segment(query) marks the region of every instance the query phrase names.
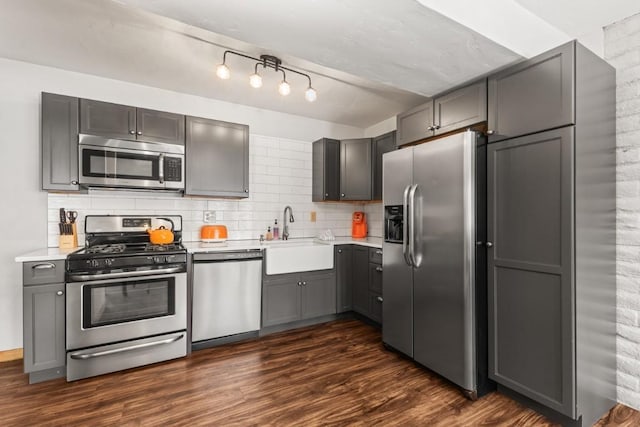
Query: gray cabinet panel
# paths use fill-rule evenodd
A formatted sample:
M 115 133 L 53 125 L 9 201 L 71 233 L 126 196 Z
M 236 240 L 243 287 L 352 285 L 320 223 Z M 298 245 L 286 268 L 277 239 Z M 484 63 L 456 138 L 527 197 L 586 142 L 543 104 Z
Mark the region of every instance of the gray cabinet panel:
M 41 131 L 42 155 L 42 189 L 49 190 L 78 190 L 78 135 L 79 123 L 78 112 L 79 104 L 78 98 L 47 93 L 42 93 L 42 127 Z
M 306 319 L 336 313 L 336 284 L 334 275 L 326 275 L 312 276 L 302 275 L 302 318 Z
M 378 294 L 382 294 L 382 279 L 383 269 L 380 264 L 370 263 L 369 266 L 369 290 L 374 293 Z
M 406 144 L 424 139 L 433 135 L 432 126 L 433 128 L 433 100 L 429 101 L 397 116 L 396 123 L 397 134 L 396 141 L 397 146 L 401 146 Z
M 382 296 L 379 294 L 371 292 L 369 296 L 369 318 L 379 323 L 383 322 L 382 314 L 383 302 Z
M 575 123 L 574 103 L 575 99 L 575 42 L 571 42 L 508 69 L 490 78 L 488 82 L 488 128 L 490 132 L 489 143 L 526 134 L 541 131 Z
M 301 315 L 301 302 L 300 287 L 297 281 L 287 279 L 287 280 L 265 283 L 263 287 L 263 303 L 262 310 L 263 314 L 262 323 L 263 327 L 270 326 L 293 321 L 300 319 Z
M 488 150 L 488 239 L 495 244 L 488 252 L 489 339 L 489 376 L 498 382 L 534 400 L 571 417 L 575 417 L 575 312 L 572 244 L 574 240 L 573 221 L 573 128 L 564 128 L 491 144 Z
M 135 107 L 85 99 L 80 99 L 80 133 L 85 134 L 104 136 L 108 138 L 135 139 L 136 129 L 136 109 Z
M 150 142 L 169 143 L 179 145 L 185 145 L 185 116 L 177 114 L 140 108 L 137 108 L 136 129 L 137 127 L 136 138 L 139 141 Z
M 350 245 L 340 245 L 335 247 L 336 284 L 337 302 L 337 312 L 339 313 L 349 311 L 352 309 L 352 293 L 353 271 L 353 247 Z
M 249 197 L 249 127 L 245 125 L 194 117 L 186 117 L 186 182 L 185 195 L 196 195 L 226 197 Z
M 65 272 L 65 259 L 59 260 L 26 262 L 23 263 L 23 285 L 26 286 L 53 283 L 59 283 L 64 282 Z
M 340 187 L 341 191 L 340 200 L 371 200 L 372 194 L 372 143 L 371 138 L 362 138 L 360 139 L 353 139 L 343 140 L 339 143 L 341 148 L 340 155 Z
M 324 138 L 313 143 L 312 158 L 312 199 L 314 202 L 321 201 L 335 201 L 340 200 L 340 141 L 334 139 Z
M 353 305 L 353 310 L 363 315 L 368 316 L 369 314 L 369 252 L 368 248 L 359 246 L 353 246 L 353 282 L 352 280 L 353 290 L 352 299 Z
M 372 200 L 382 200 L 383 164 L 382 160 L 385 153 L 392 151 L 396 149 L 396 131 L 393 131 L 374 138 L 372 139 L 374 164 L 373 173 L 373 189 Z
M 486 79 L 473 84 L 459 89 L 445 95 L 439 97 L 434 100 L 434 117 L 435 135 L 439 135 L 485 121 L 487 118 L 487 88 Z
M 28 373 L 65 366 L 65 300 L 64 293 L 65 287 L 64 283 L 23 287 L 24 366 L 24 372 Z

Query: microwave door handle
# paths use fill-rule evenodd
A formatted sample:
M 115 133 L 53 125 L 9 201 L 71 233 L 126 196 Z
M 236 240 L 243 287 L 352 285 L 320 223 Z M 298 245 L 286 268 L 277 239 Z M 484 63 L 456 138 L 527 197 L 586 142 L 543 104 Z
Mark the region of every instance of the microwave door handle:
M 403 252 L 403 256 L 407 265 L 412 266 L 412 263 L 409 257 L 409 247 L 408 249 L 409 241 L 408 242 L 409 234 L 409 225 L 408 216 L 410 207 L 409 206 L 409 197 L 410 185 L 405 188 L 403 196 L 403 215 L 402 219 L 403 229 L 402 244 Z
M 164 183 L 164 154 L 160 153 L 158 157 L 159 165 L 159 181 L 161 184 Z

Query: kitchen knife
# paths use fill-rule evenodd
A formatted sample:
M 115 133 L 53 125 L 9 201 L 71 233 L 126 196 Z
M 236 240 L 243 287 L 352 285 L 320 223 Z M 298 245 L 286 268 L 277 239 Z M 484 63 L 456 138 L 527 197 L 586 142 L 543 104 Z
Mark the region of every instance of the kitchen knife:
M 64 208 L 60 208 L 59 213 L 60 219 L 60 223 L 66 223 L 67 219 L 66 217 L 66 213 Z

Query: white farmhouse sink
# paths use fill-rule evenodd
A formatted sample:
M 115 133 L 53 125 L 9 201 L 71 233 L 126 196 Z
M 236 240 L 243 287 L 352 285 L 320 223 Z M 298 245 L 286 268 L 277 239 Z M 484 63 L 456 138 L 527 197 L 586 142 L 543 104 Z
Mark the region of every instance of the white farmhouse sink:
M 266 274 L 269 275 L 290 273 L 317 270 L 332 269 L 334 264 L 333 245 L 308 241 L 297 242 L 293 241 L 287 241 L 272 245 L 268 245 L 265 250 L 266 252 Z

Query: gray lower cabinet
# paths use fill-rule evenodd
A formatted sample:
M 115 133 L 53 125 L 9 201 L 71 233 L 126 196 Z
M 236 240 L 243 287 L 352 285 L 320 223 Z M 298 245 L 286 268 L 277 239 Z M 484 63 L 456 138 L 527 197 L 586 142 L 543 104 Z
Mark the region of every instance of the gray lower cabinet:
M 371 138 L 361 138 L 359 139 L 349 139 L 340 141 L 340 200 L 371 200 L 372 196 L 372 183 L 373 163 L 372 154 L 373 154 Z
M 131 140 L 146 142 L 168 143 L 179 145 L 184 145 L 185 137 L 185 116 L 178 114 L 99 101 L 86 99 L 80 99 L 80 133 L 85 134 L 102 136 L 108 138 Z
M 334 248 L 336 275 L 337 312 L 340 313 L 350 311 L 352 310 L 352 292 L 353 270 L 353 245 L 338 245 Z
M 374 138 L 372 139 L 373 155 L 374 166 L 373 173 L 372 200 L 382 200 L 382 183 L 383 173 L 382 160 L 385 153 L 392 151 L 396 149 L 396 131 L 392 131 Z
M 186 174 L 185 195 L 243 198 L 249 197 L 249 125 L 239 124 L 188 116 L 186 120 L 186 143 L 185 152 L 186 160 L 185 168 Z
M 318 271 L 298 274 L 288 274 L 268 276 L 264 276 L 263 283 L 262 327 L 266 327 L 328 315 L 336 313 L 336 277 L 333 271 Z
M 566 44 L 511 67 L 489 78 L 488 83 L 488 123 L 489 143 L 526 134 L 555 128 L 575 123 L 575 65 L 576 45 L 574 41 Z
M 78 114 L 79 102 L 78 98 L 48 93 L 42 93 L 41 116 L 42 121 L 41 136 L 42 174 L 42 190 L 61 190 L 74 191 L 79 189 L 78 184 L 78 137 L 79 123 Z
M 433 110 L 433 100 L 429 100 L 424 104 L 415 107 L 410 110 L 398 115 L 396 119 L 397 133 L 396 145 L 400 146 L 420 140 L 428 137 L 433 136 L 433 121 L 434 117 Z
M 367 317 L 369 316 L 369 307 L 370 303 L 369 290 L 369 248 L 355 245 L 353 251 L 352 306 L 354 311 Z
M 488 271 L 490 324 L 490 377 L 503 384 L 567 415 L 572 415 L 575 408 L 573 385 L 575 381 L 575 349 L 573 343 L 574 320 L 572 290 L 572 190 L 573 128 L 565 128 L 500 142 L 490 146 L 488 155 L 489 221 L 488 234 L 493 238 Z
M 316 202 L 323 201 L 336 201 L 340 200 L 340 141 L 328 138 L 323 138 L 314 142 L 312 146 L 312 201 Z
M 48 262 L 29 262 L 23 264 L 23 336 L 24 358 L 24 372 L 29 373 L 30 383 L 65 376 L 65 305 L 64 260 Z

